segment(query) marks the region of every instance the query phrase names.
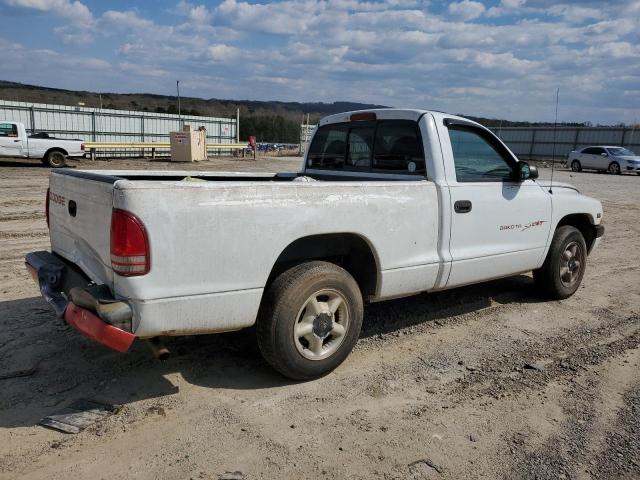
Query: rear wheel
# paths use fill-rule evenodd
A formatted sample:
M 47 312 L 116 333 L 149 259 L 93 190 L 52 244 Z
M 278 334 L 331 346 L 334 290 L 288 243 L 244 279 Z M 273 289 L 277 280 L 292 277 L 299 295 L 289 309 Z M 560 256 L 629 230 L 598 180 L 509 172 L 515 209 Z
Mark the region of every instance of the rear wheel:
M 361 329 L 363 313 L 363 300 L 358 285 L 350 274 L 339 266 L 326 262 L 314 261 L 295 266 L 278 276 L 265 293 L 257 325 L 258 345 L 265 360 L 276 370 L 287 377 L 297 380 L 308 380 L 325 375 L 342 363 L 349 354 L 357 341 Z
M 49 151 L 43 160 L 43 164 L 44 163 L 50 167 L 55 168 L 64 167 L 66 164 L 66 157 L 63 152 L 59 151 Z
M 620 174 L 621 172 L 620 165 L 616 162 L 611 162 L 608 168 L 609 173 L 612 174 Z
M 573 160 L 571 163 L 571 170 L 575 172 L 579 172 L 582 170 L 581 163 L 577 160 Z
M 580 231 L 572 226 L 562 226 L 557 229 L 555 233 L 543 266 L 533 272 L 535 284 L 544 295 L 554 299 L 563 299 L 573 295 L 580 285 L 585 272 L 587 251 L 585 240 Z

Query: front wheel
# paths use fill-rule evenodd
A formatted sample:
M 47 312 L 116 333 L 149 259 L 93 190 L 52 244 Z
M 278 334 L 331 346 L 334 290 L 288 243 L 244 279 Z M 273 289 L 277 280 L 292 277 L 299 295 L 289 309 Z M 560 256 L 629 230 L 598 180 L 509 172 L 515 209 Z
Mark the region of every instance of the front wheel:
M 534 280 L 537 287 L 544 295 L 554 299 L 564 299 L 574 294 L 580 285 L 585 272 L 587 251 L 586 244 L 583 236 L 579 230 L 572 226 L 561 226 L 556 230 L 544 263 L 541 268 L 533 272 Z
M 307 380 L 320 377 L 330 372 L 343 362 L 350 353 L 358 339 L 362 324 L 363 312 L 363 298 L 357 283 L 348 272 L 335 264 L 319 261 L 313 261 L 294 266 L 277 277 L 265 293 L 257 324 L 258 345 L 264 358 L 276 370 L 293 380 Z
M 58 168 L 66 166 L 66 157 L 63 152 L 59 151 L 52 151 L 47 154 L 43 160 L 44 164 L 52 168 Z
M 579 172 L 582 170 L 581 163 L 577 160 L 573 160 L 571 163 L 571 170 L 575 172 Z

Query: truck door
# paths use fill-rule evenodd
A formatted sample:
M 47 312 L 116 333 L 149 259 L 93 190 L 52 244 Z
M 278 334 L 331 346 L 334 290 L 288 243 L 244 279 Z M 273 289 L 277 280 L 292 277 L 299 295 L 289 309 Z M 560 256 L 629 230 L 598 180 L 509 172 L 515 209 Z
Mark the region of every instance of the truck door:
M 451 220 L 450 253 L 453 260 L 447 286 L 462 285 L 527 271 L 537 267 L 541 261 L 549 233 L 551 217 L 551 195 L 534 180 L 516 181 L 512 174 L 517 168 L 517 161 L 504 145 L 489 130 L 462 121 L 446 119 L 444 124 L 439 127 L 443 133 L 441 137 L 447 180 L 450 188 Z
M 0 155 L 5 156 L 23 156 L 23 140 L 19 135 L 18 129 L 16 123 L 0 123 Z

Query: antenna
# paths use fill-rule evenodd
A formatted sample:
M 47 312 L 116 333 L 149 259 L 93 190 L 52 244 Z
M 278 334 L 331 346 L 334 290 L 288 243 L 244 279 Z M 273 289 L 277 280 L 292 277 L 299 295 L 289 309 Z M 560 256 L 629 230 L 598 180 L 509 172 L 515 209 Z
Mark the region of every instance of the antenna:
M 554 171 L 555 163 L 555 156 L 556 146 L 557 134 L 556 136 L 557 130 L 558 106 L 559 100 L 559 88 L 558 86 L 556 93 L 555 117 L 554 123 L 553 138 L 552 163 L 552 167 L 551 178 L 549 188 L 549 194 L 553 194 L 552 188 Z

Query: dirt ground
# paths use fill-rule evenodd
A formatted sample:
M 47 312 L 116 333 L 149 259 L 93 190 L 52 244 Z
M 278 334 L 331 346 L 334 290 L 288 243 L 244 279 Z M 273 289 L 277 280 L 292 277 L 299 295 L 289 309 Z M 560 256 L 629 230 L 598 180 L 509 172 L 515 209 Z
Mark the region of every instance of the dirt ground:
M 361 340 L 347 361 L 333 373 L 315 382 L 293 383 L 273 372 L 260 357 L 248 333 L 176 338 L 169 341 L 173 356 L 165 362 L 156 361 L 142 341 L 126 354 L 119 354 L 92 343 L 56 319 L 23 268 L 24 253 L 49 247 L 43 207 L 48 171 L 36 162 L 0 161 L 0 379 L 0 407 L 0 479 L 132 478 L 153 479 L 285 478 L 414 479 L 508 478 L 555 479 L 640 478 L 640 177 L 556 171 L 556 179 L 576 184 L 582 192 L 602 200 L 607 235 L 590 259 L 582 287 L 572 298 L 557 302 L 544 301 L 534 293 L 531 276 L 522 276 L 436 294 L 428 294 L 367 306 Z M 74 436 L 37 426 L 38 420 L 83 397 L 122 405 L 120 412 Z M 265 160 L 211 160 L 194 168 L 226 170 L 296 170 L 300 160 L 273 159 Z M 76 164 L 83 168 L 172 168 L 167 162 L 119 161 Z

